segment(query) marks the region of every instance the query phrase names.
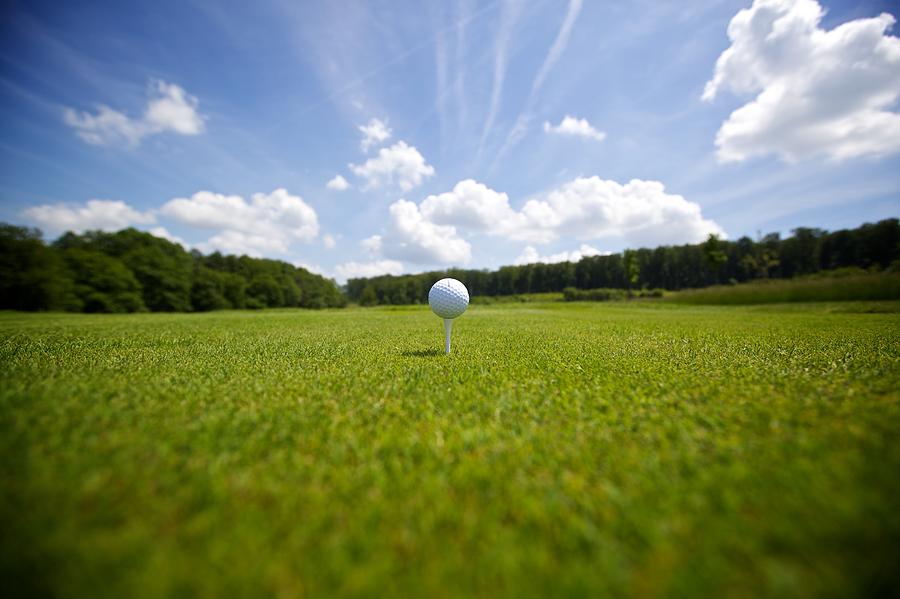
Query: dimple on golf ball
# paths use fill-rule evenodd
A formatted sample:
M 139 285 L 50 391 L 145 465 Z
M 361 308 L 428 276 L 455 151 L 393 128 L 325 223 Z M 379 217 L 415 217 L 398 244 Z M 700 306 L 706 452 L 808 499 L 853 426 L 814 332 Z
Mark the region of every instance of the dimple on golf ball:
M 461 315 L 467 308 L 469 301 L 469 297 L 468 290 L 462 282 L 452 278 L 445 278 L 438 281 L 432 286 L 428 297 L 429 305 L 434 313 L 438 316 L 445 319 L 454 319 Z

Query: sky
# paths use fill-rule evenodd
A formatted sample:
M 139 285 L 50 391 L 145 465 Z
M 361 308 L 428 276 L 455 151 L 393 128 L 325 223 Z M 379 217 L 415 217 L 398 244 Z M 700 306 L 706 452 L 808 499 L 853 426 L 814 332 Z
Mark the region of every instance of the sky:
M 540 261 L 551 262 L 639 247 L 700 242 L 712 234 L 731 239 L 808 226 L 833 230 L 900 215 L 900 41 L 895 30 L 897 4 L 877 1 L 706 0 L 610 2 L 587 0 L 303 1 L 44 2 L 3 2 L 0 46 L 0 221 L 41 228 L 48 240 L 68 230 L 139 228 L 194 249 L 281 259 L 337 279 L 458 267 L 486 268 Z

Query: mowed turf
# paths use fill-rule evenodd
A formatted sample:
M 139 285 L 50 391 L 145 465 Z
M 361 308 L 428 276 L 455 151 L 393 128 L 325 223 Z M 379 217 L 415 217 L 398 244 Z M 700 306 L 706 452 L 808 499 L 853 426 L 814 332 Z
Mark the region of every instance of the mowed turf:
M 0 314 L 0 577 L 8 590 L 76 597 L 229 596 L 569 596 L 876 595 L 897 592 L 900 551 L 900 318 L 897 304 L 818 304 L 754 307 L 692 307 L 667 304 L 547 304 L 473 306 L 454 326 L 454 354 L 442 356 L 442 323 L 425 308 L 241 312 L 107 316 Z

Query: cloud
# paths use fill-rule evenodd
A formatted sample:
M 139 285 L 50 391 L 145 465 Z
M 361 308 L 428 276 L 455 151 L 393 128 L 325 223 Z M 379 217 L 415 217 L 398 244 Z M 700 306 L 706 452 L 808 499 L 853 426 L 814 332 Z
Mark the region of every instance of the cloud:
M 887 35 L 896 19 L 885 12 L 874 18 L 852 20 L 828 31 L 819 26 L 825 10 L 814 0 L 756 0 L 750 8 L 739 11 L 727 26 L 731 45 L 718 58 L 713 76 L 704 89 L 703 100 L 712 101 L 720 91 L 729 91 L 739 95 L 758 94 L 753 100 L 731 113 L 716 135 L 717 158 L 723 162 L 742 161 L 754 156 L 774 154 L 789 162 L 821 155 L 834 161 L 863 156 L 880 156 L 900 151 L 900 114 L 891 110 L 900 95 L 900 39 Z
M 540 198 L 528 200 L 520 210 L 513 209 L 506 194 L 495 191 L 473 180 L 460 181 L 452 191 L 427 197 L 417 211 L 425 222 L 461 230 L 538 243 L 546 243 L 561 237 L 569 237 L 585 240 L 618 237 L 630 244 L 651 245 L 698 242 L 706 238 L 709 233 L 724 235 L 724 231 L 713 221 L 703 218 L 700 206 L 677 195 L 666 193 L 663 183 L 655 181 L 633 180 L 626 184 L 591 177 L 578 178 L 551 191 Z
M 391 205 L 389 209 L 389 223 L 384 235 L 376 235 L 362 241 L 362 245 L 371 253 L 380 255 L 386 258 L 408 261 L 419 264 L 467 264 L 471 259 L 471 245 L 458 235 L 455 226 L 442 226 L 428 220 L 421 212 L 415 203 L 401 199 Z
M 580 119 L 567 115 L 562 120 L 559 125 L 554 126 L 545 121 L 543 127 L 545 132 L 555 134 L 581 137 L 598 141 L 604 141 L 606 134 L 596 129 L 584 118 Z
M 135 225 L 155 223 L 155 216 L 150 212 L 140 212 L 122 201 L 114 200 L 91 199 L 82 205 L 76 204 L 49 204 L 34 206 L 24 210 L 22 214 L 47 232 L 56 233 L 71 231 L 78 233 L 88 230 L 116 231 Z
M 579 261 L 585 257 L 603 255 L 608 255 L 612 252 L 605 252 L 586 244 L 582 244 L 579 249 L 568 252 L 562 252 L 550 255 L 541 256 L 534 246 L 526 246 L 521 254 L 515 259 L 514 264 L 521 265 L 539 263 L 544 263 L 549 264 L 569 261 L 574 263 Z
M 363 138 L 360 145 L 362 151 L 366 152 L 374 145 L 379 145 L 391 137 L 392 131 L 386 123 L 374 117 L 367 125 L 358 126 L 359 131 L 363 132 Z
M 322 236 L 322 240 L 323 246 L 327 249 L 333 249 L 336 245 L 336 240 L 334 236 L 330 234 L 326 234 Z
M 567 9 L 565 17 L 556 37 L 537 74 L 532 84 L 532 88 L 531 95 L 536 94 L 543 84 L 544 81 L 560 58 L 567 47 L 569 38 L 580 13 L 582 6 L 583 0 L 570 0 Z
M 188 94 L 179 86 L 161 81 L 155 81 L 152 86 L 150 99 L 142 117 L 133 119 L 105 105 L 98 106 L 96 114 L 66 109 L 63 116 L 66 123 L 75 129 L 78 136 L 88 143 L 96 145 L 106 145 L 120 143 L 136 146 L 144 137 L 169 131 L 183 135 L 196 135 L 204 131 L 204 117 L 197 112 L 198 101 L 195 97 Z
M 350 185 L 346 179 L 341 175 L 339 174 L 327 182 L 326 187 L 328 190 L 343 191 L 349 189 Z
M 328 276 L 327 275 L 324 270 L 317 264 L 312 264 L 301 261 L 295 261 L 291 264 L 298 268 L 302 268 L 312 273 L 324 276 Z
M 493 126 L 500 108 L 508 60 L 509 46 L 521 8 L 520 3 L 515 0 L 506 0 L 502 7 L 499 29 L 495 38 L 492 89 L 488 115 L 483 128 L 479 148 L 479 154 Z
M 495 162 L 502 157 L 524 137 L 534 117 L 533 110 L 538 93 L 547 77 L 563 54 L 582 8 L 583 0 L 570 0 L 567 9 L 566 14 L 554 40 L 543 62 L 532 83 L 532 87 L 524 108 L 507 135 L 503 145 L 495 157 Z
M 218 233 L 206 242 L 197 246 L 204 251 L 218 250 L 225 252 L 258 256 L 270 253 L 285 253 L 294 241 L 309 242 L 318 235 L 319 227 L 316 211 L 297 196 L 292 195 L 281 187 L 269 194 L 255 193 L 249 203 L 240 196 L 201 191 L 188 198 L 174 198 L 162 206 L 160 213 L 183 224 L 202 229 L 219 229 Z
M 254 257 L 262 257 L 276 253 L 283 254 L 288 251 L 289 241 L 283 238 L 232 230 L 224 230 L 204 242 L 197 244 L 197 248 L 204 252 L 213 252 L 218 251 L 226 254 L 243 255 Z
M 377 260 L 369 262 L 347 262 L 336 266 L 335 270 L 338 276 L 339 280 L 345 280 L 353 278 L 365 278 L 388 274 L 395 275 L 403 274 L 403 264 L 395 260 Z
M 520 216 L 511 208 L 507 194 L 495 191 L 483 184 L 471 179 L 459 181 L 450 192 L 428 196 L 420 205 L 422 215 L 432 223 L 456 226 L 474 232 L 483 232 L 499 235 L 507 235 L 511 229 L 524 225 Z
M 350 164 L 349 167 L 356 176 L 366 180 L 365 190 L 377 188 L 384 184 L 397 184 L 403 191 L 407 191 L 421 184 L 425 178 L 435 175 L 435 170 L 432 166 L 427 164 L 424 158 L 415 147 L 407 145 L 405 141 L 400 141 L 390 147 L 380 149 L 376 157 L 371 158 L 361 165 Z
M 189 250 L 191 246 L 182 239 L 172 234 L 164 227 L 158 226 L 149 230 L 149 233 L 155 236 L 169 241 L 176 244 L 181 245 L 185 249 Z

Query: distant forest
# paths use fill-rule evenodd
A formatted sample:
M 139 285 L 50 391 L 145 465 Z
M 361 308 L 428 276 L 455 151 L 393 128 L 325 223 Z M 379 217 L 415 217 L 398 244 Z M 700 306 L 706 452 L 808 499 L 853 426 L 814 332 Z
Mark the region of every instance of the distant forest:
M 562 291 L 569 287 L 584 289 L 657 289 L 676 290 L 770 278 L 789 278 L 837 268 L 856 267 L 867 269 L 885 269 L 900 258 L 900 225 L 895 217 L 849 230 L 829 232 L 814 228 L 796 228 L 790 237 L 782 239 L 778 233 L 771 233 L 754 240 L 746 236 L 730 242 L 712 236 L 700 244 L 629 250 L 615 254 L 582 258 L 578 263 L 533 264 L 502 267 L 497 271 L 452 269 L 411 275 L 350 279 L 346 286 L 348 300 L 364 305 L 426 303 L 429 289 L 435 280 L 447 276 L 456 278 L 465 283 L 471 294 L 493 296 Z
M 282 261 L 187 251 L 177 244 L 131 228 L 114 233 L 94 231 L 82 234 L 66 233 L 48 246 L 39 231 L 0 223 L 0 309 L 91 312 L 186 311 L 279 307 L 323 308 L 344 306 L 348 300 L 363 305 L 425 303 L 432 283 L 448 275 L 464 282 L 472 295 L 492 296 L 561 291 L 569 287 L 584 289 L 683 289 L 769 278 L 788 278 L 836 268 L 853 267 L 884 270 L 900 259 L 900 224 L 896 218 L 829 233 L 821 229 L 799 228 L 783 240 L 776 232 L 754 240 L 746 236 L 732 242 L 711 237 L 699 244 L 631 250 L 604 256 L 585 257 L 576 263 L 536 264 L 503 267 L 496 271 L 452 269 L 408 275 L 350 279 L 343 291 L 331 280 Z
M 95 231 L 82 234 L 66 233 L 50 245 L 44 244 L 40 230 L 0 224 L 0 309 L 29 310 L 57 310 L 81 312 L 126 312 L 149 311 L 176 312 L 250 308 L 283 307 L 322 308 L 344 306 L 347 300 L 333 281 L 282 261 L 187 251 L 177 244 L 134 229 L 110 233 Z

